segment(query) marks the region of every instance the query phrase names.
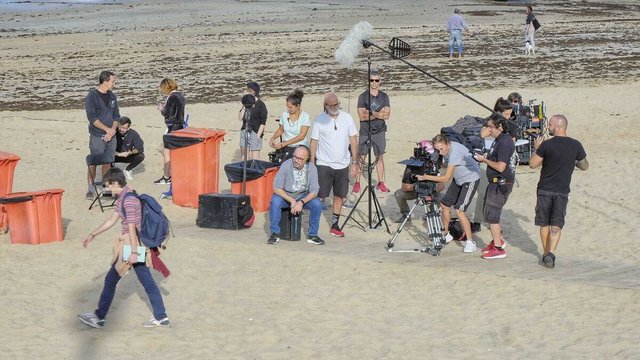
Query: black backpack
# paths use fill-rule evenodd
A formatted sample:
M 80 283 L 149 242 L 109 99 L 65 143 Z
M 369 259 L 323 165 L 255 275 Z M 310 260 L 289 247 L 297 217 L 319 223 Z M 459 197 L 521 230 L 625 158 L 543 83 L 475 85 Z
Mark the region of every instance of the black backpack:
M 445 136 L 452 142 L 457 142 L 463 145 L 468 148 L 471 153 L 476 149 L 484 149 L 484 140 L 478 136 L 473 135 L 471 136 L 464 136 L 453 129 L 453 127 L 442 127 L 440 133 Z

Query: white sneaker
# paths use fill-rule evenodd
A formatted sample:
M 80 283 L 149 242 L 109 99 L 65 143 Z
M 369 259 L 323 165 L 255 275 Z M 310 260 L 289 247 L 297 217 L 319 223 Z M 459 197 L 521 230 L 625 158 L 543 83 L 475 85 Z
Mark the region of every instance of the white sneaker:
M 147 321 L 142 324 L 143 327 L 170 327 L 170 322 L 168 318 L 166 317 L 160 320 L 155 319 L 155 317 L 152 317 L 151 319 Z
M 132 171 L 128 170 L 124 170 L 124 172 L 126 180 L 130 180 L 129 181 L 133 180 Z
M 447 244 L 453 240 L 453 236 L 449 233 L 448 232 L 445 236 L 445 243 Z
M 471 240 L 467 240 L 466 242 L 465 240 L 465 245 L 463 249 L 463 252 L 466 253 L 472 253 L 476 251 L 477 249 L 475 241 Z

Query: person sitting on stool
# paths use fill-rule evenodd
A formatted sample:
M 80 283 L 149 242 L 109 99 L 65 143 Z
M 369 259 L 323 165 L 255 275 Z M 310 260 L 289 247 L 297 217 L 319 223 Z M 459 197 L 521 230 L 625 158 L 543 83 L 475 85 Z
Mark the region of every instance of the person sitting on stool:
M 144 159 L 144 143 L 137 131 L 130 128 L 131 124 L 131 120 L 127 117 L 121 117 L 119 123 L 117 135 L 117 142 L 115 158 L 115 163 L 125 163 L 129 164 L 124 171 L 125 176 L 127 180 L 132 180 L 132 170 L 140 164 Z
M 321 245 L 325 243 L 318 235 L 322 207 L 321 202 L 317 197 L 319 189 L 318 174 L 315 164 L 308 162 L 310 155 L 310 150 L 304 145 L 299 145 L 294 151 L 292 158 L 287 160 L 282 163 L 274 179 L 274 193 L 271 198 L 269 212 L 271 234 L 266 244 L 274 245 L 279 241 L 281 212 L 283 208 L 290 207 L 293 215 L 301 213 L 303 209 L 310 210 L 307 244 Z

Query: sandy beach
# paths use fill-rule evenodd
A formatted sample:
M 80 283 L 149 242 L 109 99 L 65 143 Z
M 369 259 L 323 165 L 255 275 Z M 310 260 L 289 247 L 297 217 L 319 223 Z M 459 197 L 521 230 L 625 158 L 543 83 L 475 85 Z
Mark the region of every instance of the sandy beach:
M 640 267 L 634 232 L 640 213 L 636 173 L 640 165 L 636 101 L 640 96 L 640 30 L 639 5 L 633 1 L 549 1 L 533 8 L 543 26 L 536 36 L 537 56 L 526 57 L 523 50 L 524 5 L 491 1 L 393 1 L 372 5 L 360 0 L 333 2 L 225 1 L 62 3 L 41 9 L 0 5 L 0 150 L 20 155 L 12 191 L 63 188 L 62 212 L 65 241 L 35 246 L 11 244 L 9 234 L 0 234 L 0 330 L 4 335 L 0 351 L 6 359 L 431 359 L 640 359 Z M 545 101 L 548 115 L 562 113 L 569 119 L 568 135 L 583 142 L 590 165 L 588 172 L 575 172 L 556 269 L 540 265 L 541 247 L 534 221 L 535 191 L 540 172 L 521 165 L 517 170 L 517 183 L 503 213 L 503 232 L 510 245 L 506 260 L 481 260 L 480 253 L 462 254 L 462 244 L 450 243 L 439 257 L 416 253 L 388 253 L 384 248 L 391 235 L 380 229 L 365 232 L 349 222 L 343 240 L 329 236 L 330 212 L 324 212 L 319 233 L 326 246 L 282 241 L 275 246 L 267 246 L 268 214 L 259 212 L 252 228 L 235 232 L 196 227 L 197 210 L 161 201 L 177 235 L 162 256 L 173 274 L 165 279 L 155 272 L 173 327 L 149 330 L 139 325 L 152 315 L 145 293 L 132 273 L 122 279 L 104 329 L 92 329 L 77 321 L 77 314 L 95 309 L 109 261 L 115 227 L 83 250 L 81 240 L 107 217 L 84 200 L 88 139 L 83 100 L 102 69 L 118 73 L 116 89 L 122 114 L 128 116 L 145 141 L 146 159 L 130 184 L 140 192 L 158 196 L 167 188 L 152 184 L 162 172 L 162 118 L 155 106 L 162 77 L 175 77 L 187 95 L 191 126 L 226 130 L 220 149 L 220 165 L 239 160 L 239 98 L 248 80 L 259 81 L 269 113 L 266 139 L 276 130 L 275 118 L 285 110 L 285 96 L 296 86 L 305 90 L 302 108 L 314 118 L 322 109 L 322 94 L 331 89 L 339 94 L 343 109 L 356 117 L 357 96 L 365 89 L 367 55 L 383 75 L 382 87 L 391 97 L 392 115 L 387 127 L 386 182 L 393 192 L 378 195 L 393 234 L 398 213 L 393 193 L 400 185 L 403 166 L 396 163 L 412 155 L 415 142 L 432 136 L 464 115 L 488 116 L 483 108 L 396 60 L 374 50 L 364 50 L 350 70 L 336 65 L 333 54 L 348 31 L 361 19 L 374 26 L 372 41 L 384 47 L 393 36 L 402 38 L 414 47 L 407 60 L 487 105 L 516 90 L 527 100 Z M 459 6 L 475 34 L 465 34 L 465 60 L 448 61 L 446 19 Z M 413 249 L 425 225 L 415 220 L 398 236 L 397 248 Z M 475 236 L 480 248 L 491 239 L 485 227 Z M 231 187 L 220 167 L 220 190 L 227 193 Z M 357 220 L 366 218 L 366 202 L 354 213 Z

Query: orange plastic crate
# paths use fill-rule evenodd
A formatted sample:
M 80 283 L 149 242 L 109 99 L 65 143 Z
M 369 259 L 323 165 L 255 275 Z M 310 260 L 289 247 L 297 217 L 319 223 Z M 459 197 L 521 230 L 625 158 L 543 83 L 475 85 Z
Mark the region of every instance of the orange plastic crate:
M 273 183 L 279 167 L 273 167 L 265 170 L 264 175 L 257 179 L 251 180 L 246 182 L 246 195 L 249 195 L 251 200 L 251 206 L 255 212 L 264 212 L 269 209 L 270 201 L 273 194 Z M 241 194 L 242 190 L 242 182 L 231 183 L 231 192 L 234 194 Z
M 220 143 L 227 132 L 201 128 L 186 128 L 168 134 L 172 136 L 203 139 L 199 143 L 176 149 L 170 149 L 173 203 L 180 206 L 197 208 L 199 194 L 219 192 L 219 171 Z
M 17 155 L 10 153 L 0 151 L 0 197 L 4 196 L 12 192 L 13 177 L 15 168 L 18 162 L 21 158 Z M 7 228 L 7 218 L 5 206 L 0 203 L 0 231 L 4 232 Z
M 62 217 L 61 212 L 61 200 L 64 190 L 60 189 L 51 189 L 33 192 L 21 192 L 8 194 L 0 199 L 0 203 L 5 204 L 9 225 L 11 243 L 16 244 L 37 244 L 58 241 L 63 241 Z

